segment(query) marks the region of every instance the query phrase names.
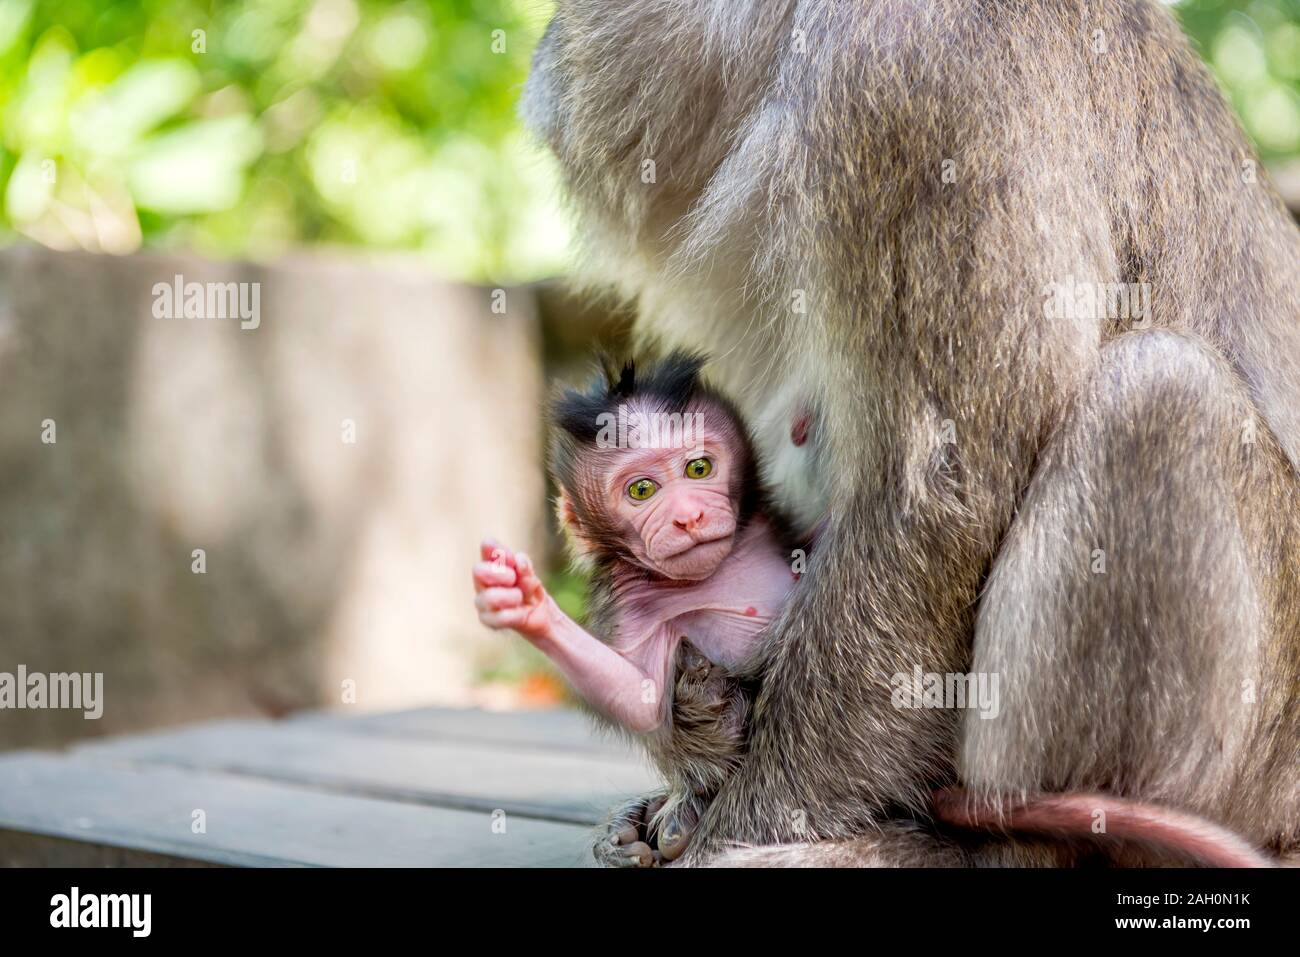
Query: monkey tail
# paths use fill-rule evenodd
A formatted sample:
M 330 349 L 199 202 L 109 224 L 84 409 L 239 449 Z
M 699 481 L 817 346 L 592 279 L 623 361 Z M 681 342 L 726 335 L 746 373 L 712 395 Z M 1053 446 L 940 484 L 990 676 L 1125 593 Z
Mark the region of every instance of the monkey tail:
M 1094 793 L 1040 794 L 1021 799 L 996 799 L 981 802 L 961 788 L 948 788 L 935 794 L 934 811 L 937 820 L 958 827 L 983 830 L 1001 830 L 1061 837 L 1125 840 L 1187 856 L 1208 866 L 1232 868 L 1273 866 L 1273 861 L 1235 833 L 1203 817 L 1165 807 Z M 1096 821 L 1104 820 L 1104 832 L 1096 832 Z

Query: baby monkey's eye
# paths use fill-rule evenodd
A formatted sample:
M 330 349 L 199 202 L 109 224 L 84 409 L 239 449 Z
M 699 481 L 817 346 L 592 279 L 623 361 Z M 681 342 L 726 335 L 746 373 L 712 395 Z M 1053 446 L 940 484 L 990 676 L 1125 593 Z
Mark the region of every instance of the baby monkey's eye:
M 639 501 L 643 501 L 648 499 L 654 495 L 658 488 L 657 484 L 651 480 L 643 478 L 633 481 L 627 488 L 627 493 L 630 498 Z
M 713 468 L 711 460 L 705 457 L 701 457 L 693 460 L 687 463 L 685 471 L 686 476 L 695 479 L 701 479 L 706 477 L 711 474 Z

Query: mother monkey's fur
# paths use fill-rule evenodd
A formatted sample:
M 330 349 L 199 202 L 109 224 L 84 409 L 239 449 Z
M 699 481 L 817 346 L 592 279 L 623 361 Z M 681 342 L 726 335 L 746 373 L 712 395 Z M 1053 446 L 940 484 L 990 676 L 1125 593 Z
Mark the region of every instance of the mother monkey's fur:
M 526 90 L 525 115 L 560 158 L 597 270 L 637 300 L 642 339 L 715 355 L 710 374 L 750 418 L 779 502 L 809 523 L 830 508 L 808 575 L 772 636 L 746 760 L 705 814 L 686 860 L 873 864 L 1076 863 L 1085 852 L 1069 844 L 944 832 L 925 823 L 933 789 L 958 782 L 980 799 L 1059 791 L 1102 792 L 1169 805 L 1214 819 L 1276 855 L 1294 853 L 1300 833 L 1300 237 L 1212 81 L 1167 12 L 1147 0 L 560 0 Z M 894 707 L 891 678 L 920 671 L 999 674 L 1000 713 Z M 1146 319 L 1045 314 L 1050 289 L 1070 283 L 1149 283 Z M 813 442 L 794 451 L 788 427 L 796 407 L 814 410 Z M 1158 862 L 1135 848 L 1108 850 L 1116 863 Z

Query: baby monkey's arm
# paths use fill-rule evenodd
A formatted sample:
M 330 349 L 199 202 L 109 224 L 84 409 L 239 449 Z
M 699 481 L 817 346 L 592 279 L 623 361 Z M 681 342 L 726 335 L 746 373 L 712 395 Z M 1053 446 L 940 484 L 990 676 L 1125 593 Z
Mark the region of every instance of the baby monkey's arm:
M 553 660 L 578 693 L 594 708 L 634 732 L 647 733 L 659 727 L 663 717 L 661 675 L 657 681 L 610 647 L 591 635 L 562 611 L 546 591 L 526 554 L 512 552 L 488 539 L 481 546 L 481 561 L 474 566 L 475 602 L 482 623 L 493 629 L 512 628 Z

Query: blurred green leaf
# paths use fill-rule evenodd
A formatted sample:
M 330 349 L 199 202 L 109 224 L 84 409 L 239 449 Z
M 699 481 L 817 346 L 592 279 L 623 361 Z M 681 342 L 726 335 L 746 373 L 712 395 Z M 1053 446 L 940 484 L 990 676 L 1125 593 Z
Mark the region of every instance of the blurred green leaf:
M 228 209 L 238 203 L 243 195 L 245 167 L 261 152 L 261 136 L 251 116 L 237 115 L 218 119 L 194 121 L 173 131 L 158 135 L 144 143 L 130 165 L 128 181 L 138 206 L 174 216 Z
M 1173 6 L 1176 13 L 1242 118 L 1245 127 L 1264 159 L 1281 163 L 1300 156 L 1300 0 L 1183 0 Z
M 337 243 L 426 252 L 434 269 L 449 276 L 497 283 L 528 280 L 556 270 L 563 261 L 568 232 L 555 204 L 550 158 L 520 136 L 514 111 L 533 47 L 551 11 L 546 0 L 229 0 L 0 0 L 0 181 L 5 199 L 2 221 L 42 241 L 66 233 L 39 222 L 56 201 L 63 215 L 110 216 L 97 196 L 127 194 L 124 228 L 108 232 L 163 246 L 184 244 L 213 254 L 272 256 L 296 244 Z M 505 52 L 492 52 L 495 30 L 504 31 Z M 54 169 L 64 186 L 48 181 Z

